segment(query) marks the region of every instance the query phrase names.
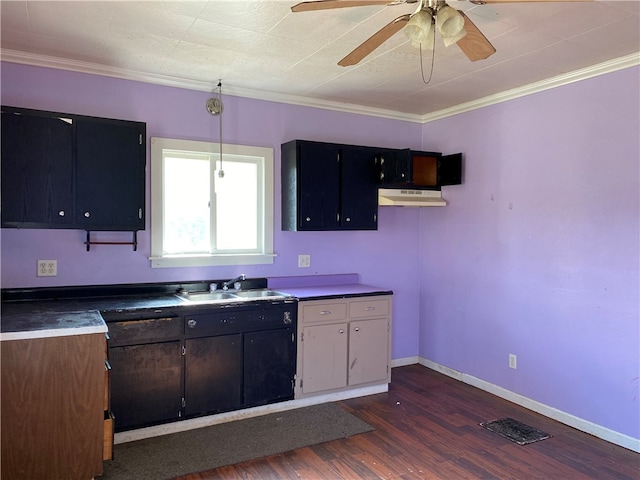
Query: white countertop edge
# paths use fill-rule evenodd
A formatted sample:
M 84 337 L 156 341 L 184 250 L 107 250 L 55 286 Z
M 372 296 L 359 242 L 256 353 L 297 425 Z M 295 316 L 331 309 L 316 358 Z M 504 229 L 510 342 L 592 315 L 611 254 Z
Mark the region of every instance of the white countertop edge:
M 68 336 L 89 334 L 102 333 L 106 333 L 109 331 L 105 323 L 104 325 L 81 327 L 76 327 L 57 329 L 48 329 L 27 331 L 11 332 L 0 332 L 0 341 L 20 340 L 29 339 L 46 338 Z

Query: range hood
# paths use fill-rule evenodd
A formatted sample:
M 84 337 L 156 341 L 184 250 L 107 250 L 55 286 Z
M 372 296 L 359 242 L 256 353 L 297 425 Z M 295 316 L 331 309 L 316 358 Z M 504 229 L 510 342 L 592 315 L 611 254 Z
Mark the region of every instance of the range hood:
M 379 206 L 393 206 L 422 207 L 446 206 L 447 202 L 442 198 L 440 190 L 399 189 L 379 188 L 378 201 Z

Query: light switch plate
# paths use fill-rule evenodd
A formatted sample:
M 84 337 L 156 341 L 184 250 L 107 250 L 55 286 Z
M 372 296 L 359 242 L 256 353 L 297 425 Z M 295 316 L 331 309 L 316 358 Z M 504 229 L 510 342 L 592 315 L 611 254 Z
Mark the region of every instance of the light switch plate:
M 301 268 L 306 268 L 310 267 L 310 255 L 306 254 L 302 254 L 298 256 L 298 267 Z

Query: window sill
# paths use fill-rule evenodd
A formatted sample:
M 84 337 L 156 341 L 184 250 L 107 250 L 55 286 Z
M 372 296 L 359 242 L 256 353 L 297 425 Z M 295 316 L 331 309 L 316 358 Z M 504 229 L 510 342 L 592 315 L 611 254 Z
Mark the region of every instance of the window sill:
M 219 255 L 180 255 L 160 257 L 150 257 L 151 265 L 152 268 L 181 267 L 200 267 L 209 266 L 234 265 L 273 264 L 274 260 L 275 254 L 221 254 Z

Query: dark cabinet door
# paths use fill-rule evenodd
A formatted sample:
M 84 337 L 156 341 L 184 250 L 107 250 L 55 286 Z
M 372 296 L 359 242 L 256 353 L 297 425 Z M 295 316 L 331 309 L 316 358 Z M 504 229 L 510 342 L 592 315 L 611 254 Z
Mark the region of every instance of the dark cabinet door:
M 109 348 L 109 358 L 112 368 L 110 372 L 111 394 L 111 409 L 114 415 L 116 432 L 180 419 L 182 407 L 182 371 L 183 365 L 181 341 L 170 342 Z
M 243 353 L 242 334 L 220 336 L 191 339 L 186 340 L 185 371 L 185 413 L 188 417 L 235 410 L 242 407 L 242 395 Z
M 103 119 L 77 120 L 77 157 L 76 161 L 77 187 L 77 224 L 87 230 L 144 230 L 144 215 L 145 147 L 144 143 L 145 129 L 142 123 Z
M 340 227 L 344 229 L 363 230 L 369 229 L 373 230 L 377 229 L 377 191 L 379 183 L 376 164 L 376 149 L 364 147 L 345 147 L 341 149 L 341 194 Z
M 383 185 L 403 185 L 409 183 L 411 175 L 411 153 L 409 149 L 401 150 L 389 150 L 383 151 L 378 154 L 381 172 L 380 177 L 380 183 Z
M 338 150 L 333 144 L 296 140 L 281 145 L 282 205 L 282 229 L 292 231 L 332 230 L 338 227 L 339 194 L 339 165 Z
M 31 113 L 3 107 L 1 122 L 1 180 L 2 226 L 11 226 L 43 228 L 51 224 L 61 229 L 74 221 L 72 172 L 73 168 L 73 121 L 68 118 Z
M 462 184 L 462 153 L 455 154 L 443 156 L 439 159 L 438 167 L 438 183 L 440 186 L 453 185 L 458 185 Z
M 244 407 L 261 405 L 274 402 L 293 399 L 294 390 L 295 358 L 296 353 L 295 344 L 295 333 L 293 328 L 278 329 L 246 333 L 244 337 Z

